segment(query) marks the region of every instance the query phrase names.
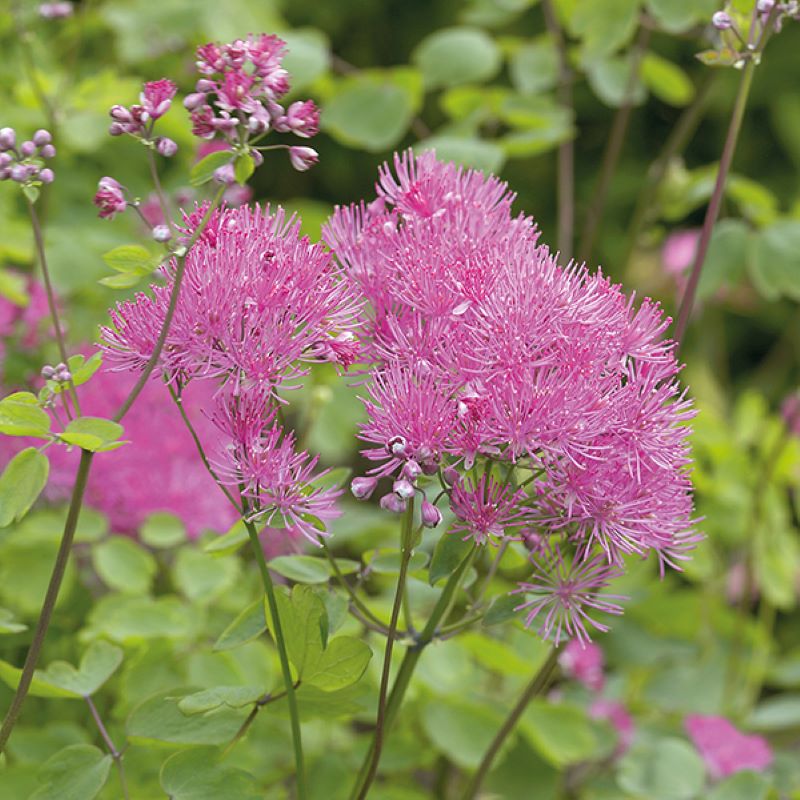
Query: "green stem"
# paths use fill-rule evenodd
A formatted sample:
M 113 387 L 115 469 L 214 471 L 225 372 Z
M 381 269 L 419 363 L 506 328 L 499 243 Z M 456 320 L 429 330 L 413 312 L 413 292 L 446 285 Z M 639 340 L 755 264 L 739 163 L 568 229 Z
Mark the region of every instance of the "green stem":
M 404 516 L 401 537 L 402 556 L 385 649 L 379 693 L 377 716 L 370 765 L 358 796 L 358 800 L 364 799 L 376 775 L 384 741 L 387 697 L 394 643 L 397 635 L 397 628 L 405 589 L 408 566 L 413 552 L 412 542 L 414 503 L 413 497 L 408 502 Z
M 402 661 L 386 704 L 383 726 L 384 739 L 388 733 L 401 705 L 420 657 L 425 647 L 435 638 L 439 625 L 451 603 L 452 599 L 474 559 L 477 547 L 473 546 L 456 570 L 450 576 L 423 630 L 419 635 L 414 645 L 408 648 Z M 360 791 L 373 762 L 373 745 L 365 757 L 350 798 L 363 797 Z
M 45 638 L 63 579 L 79 517 L 90 468 L 94 453 L 82 450 L 78 469 L 63 533 L 41 611 L 15 694 L 0 730 L 0 753 L 2 753 L 20 714 L 29 689 Z
M 289 711 L 295 757 L 297 794 L 298 800 L 304 800 L 307 796 L 301 729 L 294 682 L 291 675 L 291 670 L 276 599 L 274 587 L 254 523 L 243 518 L 249 537 L 254 556 L 258 564 L 271 615 L 274 638 L 278 651 Z M 243 497 L 243 505 L 246 515 L 247 509 Z
M 718 218 L 727 178 L 735 150 L 758 59 L 751 56 L 744 68 L 738 90 L 716 178 L 715 186 L 707 210 L 691 273 L 678 311 L 673 338 L 680 346 L 691 314 L 702 269 L 709 246 L 713 228 Z
M 124 767 L 122 759 L 123 755 L 116 747 L 91 697 L 85 694 L 84 699 L 85 699 L 102 738 L 108 749 L 111 756 L 114 761 L 117 768 L 119 777 L 121 790 L 124 800 L 129 800 L 130 796 L 128 790 Z
M 68 365 L 68 357 L 52 284 L 49 271 L 41 225 L 33 203 L 26 197 L 37 252 L 45 287 L 49 311 L 52 318 L 56 340 L 61 360 L 64 364 Z M 73 380 L 70 376 L 69 385 L 69 391 L 77 416 L 81 414 L 77 395 Z
M 147 147 L 147 159 L 151 176 L 164 220 L 165 223 L 174 235 L 175 231 L 171 208 L 164 193 L 158 173 L 154 152 L 151 147 Z
M 557 664 L 560 647 L 553 646 L 547 658 L 525 689 L 498 732 L 492 741 L 483 758 L 462 796 L 462 800 L 471 800 L 475 798 L 499 751 L 505 741 L 514 729 L 517 723 L 530 702 L 544 691 Z

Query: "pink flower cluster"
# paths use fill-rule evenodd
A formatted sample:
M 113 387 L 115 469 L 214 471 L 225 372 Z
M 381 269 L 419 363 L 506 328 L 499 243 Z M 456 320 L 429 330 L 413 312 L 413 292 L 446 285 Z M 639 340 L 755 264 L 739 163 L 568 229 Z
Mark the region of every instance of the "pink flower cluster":
M 685 728 L 705 763 L 711 778 L 716 781 L 744 770 L 763 771 L 769 767 L 773 760 L 773 754 L 768 742 L 763 737 L 756 735 L 746 735 L 733 726 L 726 718 L 714 716 L 688 715 L 684 721 Z
M 18 144 L 14 128 L 5 127 L 0 130 L 0 181 L 10 180 L 27 186 L 52 183 L 55 177 L 53 170 L 45 166 L 45 161 L 56 156 L 56 150 L 52 143 L 52 136 L 47 130 L 41 129 L 35 132 L 31 140 L 27 140 Z
M 299 223 L 282 212 L 243 207 L 217 211 L 187 256 L 185 275 L 176 311 L 158 368 L 179 393 L 192 381 L 210 382 L 215 389 L 212 416 L 223 442 L 213 460 L 220 478 L 237 493 L 243 486 L 248 516 L 275 527 L 290 526 L 314 542 L 325 529 L 325 522 L 338 514 L 334 501 L 341 491 L 317 485 L 316 458 L 296 449 L 293 436 L 280 424 L 281 392 L 293 388 L 312 363 L 327 360 L 345 363 L 350 356 L 335 345 L 349 335 L 360 314 L 360 302 L 327 251 L 299 234 Z M 112 325 L 102 330 L 106 353 L 118 368 L 136 371 L 144 366 L 153 350 L 167 310 L 175 267 L 169 267 L 167 283 L 118 306 L 111 313 Z M 206 209 L 200 208 L 186 219 L 187 232 L 194 229 Z
M 289 76 L 282 64 L 286 49 L 285 42 L 273 35 L 262 34 L 223 45 L 208 43 L 198 48 L 196 65 L 201 77 L 196 83 L 195 92 L 185 97 L 184 106 L 190 111 L 194 134 L 208 140 L 220 134 L 232 147 L 242 147 L 254 143 L 271 130 L 310 139 L 319 130 L 319 112 L 313 101 L 295 101 L 285 108 L 278 101 L 289 91 Z M 292 164 L 298 170 L 308 169 L 317 159 L 316 151 L 307 147 L 289 147 Z M 250 151 L 258 160 L 262 157 L 258 151 Z
M 133 104 L 130 108 L 120 105 L 114 105 L 109 112 L 112 119 L 108 132 L 113 136 L 128 134 L 146 141 L 151 141 L 155 122 L 170 110 L 172 101 L 177 91 L 177 86 L 169 79 L 163 78 L 158 80 L 145 83 L 140 94 L 140 104 Z M 177 152 L 178 146 L 173 140 L 166 137 L 157 137 L 153 141 L 160 155 L 171 158 Z
M 538 620 L 543 637 L 588 639 L 587 625 L 605 629 L 590 612 L 620 613 L 619 606 L 602 598 L 602 590 L 622 568 L 624 556 L 655 553 L 661 564 L 676 567 L 695 543 L 686 424 L 694 414 L 677 381 L 679 367 L 672 342 L 663 338 L 669 321 L 651 299 L 635 303 L 601 273 L 591 274 L 580 265 L 561 266 L 540 239 L 532 219 L 510 212 L 514 197 L 499 179 L 438 161 L 431 152 L 417 157 L 407 153 L 381 169 L 374 202 L 338 208 L 323 233 L 353 285 L 367 298 L 365 354 L 374 365 L 365 403 L 369 419 L 361 429 L 373 478 L 423 475 L 411 487 L 424 495 L 424 477 L 439 474 L 461 532 L 482 543 L 513 537 L 536 543 L 531 558 L 533 577 L 520 585 L 529 625 Z M 383 504 L 401 511 L 407 498 L 395 491 L 396 499 Z

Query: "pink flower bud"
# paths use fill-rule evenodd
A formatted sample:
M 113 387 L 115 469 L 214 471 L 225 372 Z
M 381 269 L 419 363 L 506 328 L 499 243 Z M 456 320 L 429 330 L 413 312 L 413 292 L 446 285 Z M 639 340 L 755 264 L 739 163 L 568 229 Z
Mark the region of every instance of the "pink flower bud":
M 718 30 L 725 30 L 730 29 L 733 25 L 733 21 L 729 14 L 723 11 L 718 11 L 712 15 L 712 25 Z
M 206 104 L 206 94 L 202 92 L 196 92 L 185 96 L 183 103 L 184 107 L 189 111 L 194 111 L 200 108 Z
M 113 122 L 109 127 L 108 131 L 111 136 L 118 136 L 122 135 L 125 131 L 124 127 L 121 123 Z
M 405 452 L 407 445 L 406 439 L 401 436 L 393 436 L 387 443 L 387 449 L 390 454 L 397 456 L 402 456 Z
M 233 164 L 226 164 L 216 169 L 213 174 L 213 180 L 218 183 L 229 185 L 235 183 L 235 172 Z
M 38 178 L 44 184 L 49 184 L 53 182 L 55 177 L 54 171 L 48 168 L 45 168 L 40 171 Z
M 5 152 L 0 152 L 0 168 L 4 168 L 10 165 L 13 161 L 13 157 L 9 153 Z
M 28 169 L 23 164 L 15 164 L 10 171 L 10 176 L 13 181 L 22 183 L 28 180 Z
M 31 140 L 27 140 L 22 143 L 20 147 L 20 151 L 23 157 L 29 157 L 33 155 L 36 151 L 36 146 Z
M 178 150 L 178 144 L 168 137 L 160 137 L 157 141 L 157 150 L 160 155 L 168 158 L 174 156 Z
M 55 157 L 56 153 L 56 148 L 51 144 L 47 144 L 42 146 L 39 152 L 41 157 L 47 159 Z
M 460 475 L 458 471 L 453 467 L 446 467 L 443 472 L 443 476 L 444 480 L 447 485 L 452 487 L 458 483 L 460 479 Z
M 356 477 L 351 483 L 351 491 L 354 497 L 361 500 L 368 499 L 374 491 L 378 483 L 378 479 L 374 477 Z
M 313 148 L 301 146 L 289 147 L 289 155 L 292 166 L 298 171 L 306 171 L 318 162 L 319 158 L 318 153 Z
M 140 95 L 140 100 L 144 111 L 150 119 L 155 120 L 164 115 L 169 109 L 172 101 L 177 91 L 177 87 L 175 83 L 168 79 L 164 78 L 159 80 L 150 82 L 144 84 L 143 90 Z
M 309 100 L 305 101 L 296 101 L 289 106 L 284 117 L 281 122 L 281 126 L 285 131 L 290 131 L 303 138 L 309 138 L 315 135 L 319 129 L 319 111 L 313 101 Z
M 166 225 L 158 225 L 153 228 L 151 233 L 154 240 L 163 243 L 169 241 L 172 235 L 170 228 Z
M 44 365 L 41 370 L 41 376 L 46 380 L 52 379 L 56 371 L 54 367 L 49 365 Z
M 413 485 L 407 480 L 400 479 L 395 481 L 393 484 L 393 492 L 399 497 L 405 500 L 407 500 L 413 497 L 415 491 Z
M 121 105 L 117 104 L 109 109 L 109 114 L 114 121 L 124 124 L 129 124 L 133 122 L 133 117 L 129 109 Z
M 14 129 L 9 127 L 0 129 L 0 150 L 7 150 L 12 148 L 15 146 L 16 136 Z
M 100 179 L 98 183 L 98 190 L 93 198 L 93 202 L 100 210 L 99 217 L 108 219 L 112 218 L 117 214 L 125 211 L 127 204 L 121 185 L 115 179 L 106 176 Z
M 395 514 L 399 514 L 404 512 L 406 508 L 406 501 L 397 496 L 394 492 L 392 492 L 383 496 L 379 503 L 380 507 Z
M 427 499 L 422 501 L 421 514 L 421 520 L 423 525 L 428 528 L 436 528 L 442 521 L 442 515 L 438 508 L 431 503 Z
M 51 144 L 52 140 L 52 136 L 47 130 L 43 129 L 38 129 L 34 134 L 32 138 L 33 141 L 36 146 L 41 148 L 42 147 Z
M 401 472 L 401 477 L 412 483 L 422 474 L 422 469 L 418 463 L 413 460 L 409 460 L 404 465 Z

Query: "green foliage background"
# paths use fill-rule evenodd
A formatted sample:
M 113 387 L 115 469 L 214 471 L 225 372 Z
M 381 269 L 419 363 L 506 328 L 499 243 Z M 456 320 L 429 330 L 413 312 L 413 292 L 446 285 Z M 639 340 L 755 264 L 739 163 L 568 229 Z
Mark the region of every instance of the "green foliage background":
M 319 166 L 299 175 L 282 158 L 270 158 L 251 181 L 257 198 L 299 211 L 312 238 L 334 205 L 372 196 L 377 165 L 402 147 L 434 145 L 441 156 L 500 173 L 518 194 L 517 208 L 536 216 L 546 241 L 556 240 L 556 147 L 574 137 L 578 231 L 591 202 L 613 119 L 623 101 L 633 50 L 641 45 L 642 18 L 649 29 L 629 129 L 590 263 L 672 308 L 678 291 L 661 264 L 661 246 L 668 231 L 702 224 L 739 76 L 737 69 L 710 69 L 693 56 L 713 45 L 706 22 L 718 5 L 710 0 L 561 0 L 555 4 L 568 37 L 574 81 L 574 110 L 557 99 L 558 57 L 539 4 L 530 0 L 271 2 L 187 0 L 94 0 L 65 22 L 42 21 L 33 2 L 0 9 L 0 123 L 25 131 L 50 126 L 58 135 L 57 184 L 42 197 L 48 251 L 74 346 L 93 339 L 109 304 L 131 292 L 99 284 L 109 273 L 101 255 L 122 243 L 147 239 L 131 214 L 105 224 L 90 202 L 98 178 L 109 173 L 142 196 L 150 190 L 137 144 L 107 136 L 109 106 L 134 102 L 141 82 L 169 75 L 191 91 L 193 46 L 262 31 L 286 35 L 295 97 L 313 96 L 323 110 Z M 577 685 L 563 684 L 559 703 L 533 702 L 486 785 L 496 798 L 672 800 L 800 797 L 800 618 L 796 605 L 800 572 L 800 446 L 776 413 L 782 398 L 798 384 L 800 360 L 800 93 L 797 88 L 800 25 L 790 23 L 770 44 L 757 76 L 685 349 L 686 377 L 700 410 L 694 435 L 698 508 L 707 537 L 684 575 L 659 580 L 653 565 L 634 562 L 618 590 L 631 596 L 624 615 L 600 641 L 609 664 L 608 695 L 624 702 L 634 715 L 638 734 L 632 751 L 614 760 L 615 734 L 588 715 L 589 695 Z M 282 686 L 254 564 L 233 545 L 225 550 L 215 533 L 187 543 L 180 520 L 153 517 L 137 541 L 116 534 L 101 515 L 86 509 L 34 692 L 0 770 L 0 798 L 119 798 L 119 783 L 84 698 L 91 696 L 118 747 L 123 747 L 131 798 L 284 798 L 292 761 L 285 706 L 279 698 L 263 706 L 232 753 L 222 752 L 258 701 Z M 545 654 L 545 646 L 496 607 L 493 624 L 426 649 L 403 717 L 387 743 L 375 799 L 452 798 Z M 304 681 L 299 691 L 314 799 L 344 798 L 365 749 L 377 695 L 381 638 L 362 633 L 323 561 L 314 555 L 272 563 L 291 585 L 299 635 L 293 663 Z M 0 680 L 14 686 L 50 572 L 65 510 L 41 505 L 0 532 Z M 769 734 L 777 756 L 768 774 L 743 774 L 712 788 L 681 724 L 685 713 L 727 714 L 743 728 Z M 360 570 L 359 555 L 371 557 L 365 584 L 379 613 L 388 619 L 396 562 L 396 522 L 370 506 L 350 504 L 331 541 L 344 571 Z M 360 411 L 353 392 L 323 369 L 297 400 L 298 415 L 324 400 L 309 444 L 330 464 L 358 467 L 355 427 Z M 8 268 L 31 270 L 33 242 L 15 187 L 0 183 L 0 293 L 16 303 L 26 300 Z M 684 151 L 671 159 L 631 242 L 632 216 L 664 141 L 699 92 L 708 92 L 696 130 Z M 176 108 L 162 122 L 182 150 L 164 173 L 169 189 L 184 187 L 195 148 L 185 114 Z M 436 599 L 430 563 L 438 534 L 425 537 L 411 577 L 411 605 L 420 620 Z M 11 345 L 3 368 L 8 386 L 26 385 L 55 352 L 27 353 Z M 523 554 L 512 550 L 491 586 L 498 598 L 525 572 Z M 733 578 L 744 569 L 752 574 L 753 605 L 732 597 Z M 1 685 L 0 710 L 12 694 Z

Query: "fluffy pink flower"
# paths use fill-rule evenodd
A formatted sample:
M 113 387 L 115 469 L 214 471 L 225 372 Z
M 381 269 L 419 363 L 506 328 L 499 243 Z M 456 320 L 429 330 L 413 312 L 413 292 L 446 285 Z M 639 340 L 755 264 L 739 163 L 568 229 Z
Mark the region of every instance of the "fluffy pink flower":
M 716 781 L 743 770 L 763 771 L 769 767 L 773 760 L 773 754 L 768 742 L 761 736 L 744 734 L 736 728 L 725 718 L 716 716 L 690 715 L 683 720 L 686 730 L 704 761 L 711 777 Z
M 496 544 L 511 528 L 511 532 L 524 523 L 526 510 L 522 504 L 526 494 L 522 490 L 514 491 L 508 487 L 500 484 L 490 477 L 483 475 L 475 485 L 470 478 L 453 486 L 450 496 L 450 506 L 457 519 L 450 531 L 455 534 L 460 533 L 466 538 L 472 538 L 479 546 L 489 540 Z
M 692 266 L 696 253 L 701 231 L 697 228 L 675 231 L 669 234 L 663 244 L 661 256 L 664 269 L 670 274 L 677 277 Z
M 609 566 L 601 555 L 594 556 L 591 560 L 583 561 L 576 558 L 568 563 L 560 552 L 554 552 L 548 557 L 532 558 L 536 570 L 530 581 L 521 583 L 514 592 L 532 595 L 531 599 L 519 605 L 516 609 L 526 611 L 526 625 L 530 626 L 542 616 L 538 631 L 543 639 L 552 639 L 557 644 L 565 637 L 575 638 L 584 646 L 590 639 L 586 624 L 602 632 L 608 631 L 608 627 L 590 616 L 593 611 L 607 614 L 622 614 L 622 607 L 611 601 L 626 599 L 618 595 L 606 594 L 604 590 L 612 580 L 623 573 L 619 568 Z
M 604 658 L 602 649 L 594 643 L 583 644 L 576 640 L 571 640 L 559 656 L 559 663 L 565 675 L 581 683 L 593 692 L 598 692 L 602 690 L 605 683 L 604 672 Z
M 145 83 L 140 96 L 140 101 L 144 110 L 149 116 L 151 120 L 156 120 L 165 114 L 169 109 L 172 101 L 177 91 L 177 85 L 169 79 L 163 78 L 159 80 Z

